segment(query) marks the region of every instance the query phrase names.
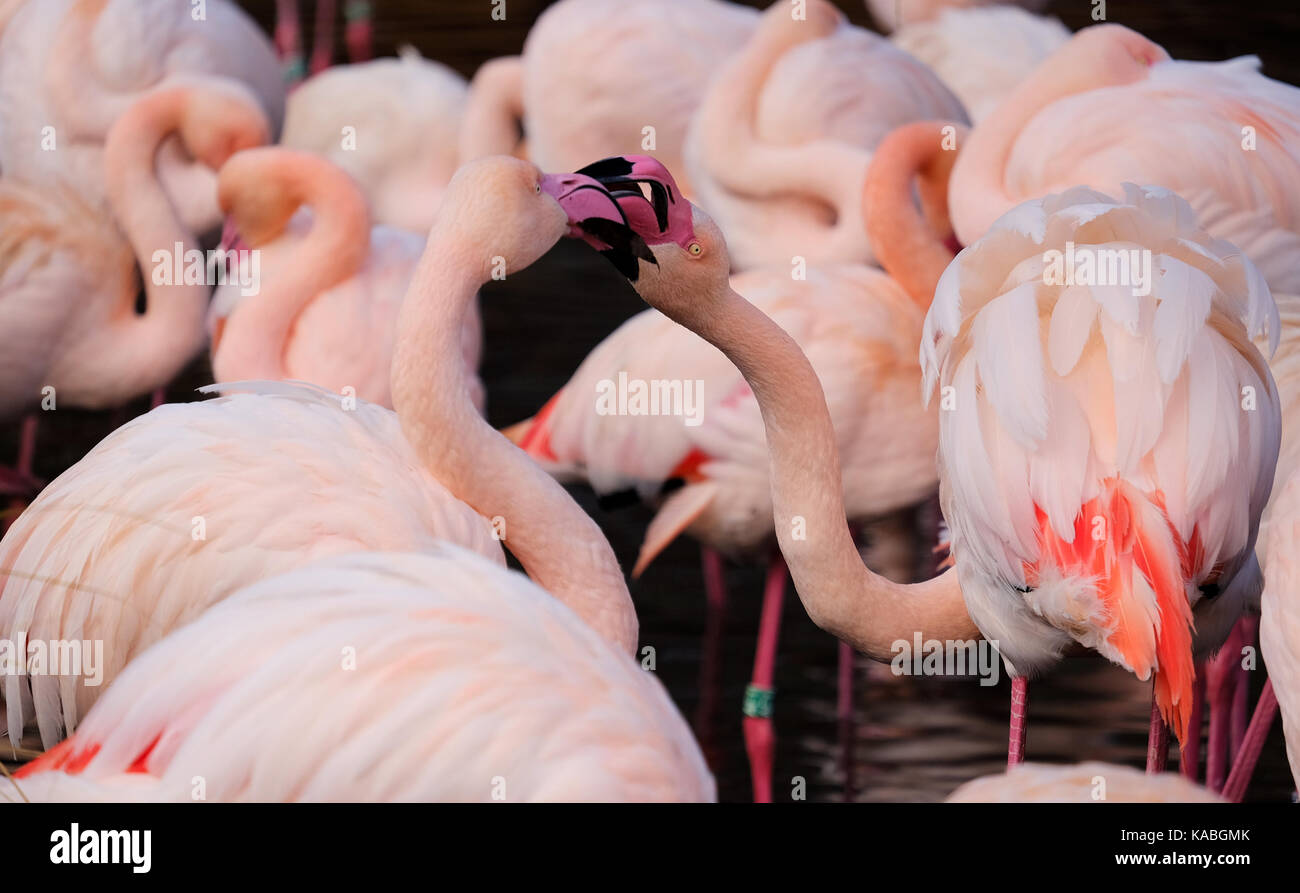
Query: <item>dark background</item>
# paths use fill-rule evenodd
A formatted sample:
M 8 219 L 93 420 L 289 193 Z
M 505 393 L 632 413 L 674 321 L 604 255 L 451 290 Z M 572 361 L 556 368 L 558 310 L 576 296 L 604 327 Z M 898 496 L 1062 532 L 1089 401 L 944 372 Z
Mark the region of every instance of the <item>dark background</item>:
M 566 240 L 535 266 L 484 289 L 481 302 L 487 336 L 482 371 L 488 389 L 490 421 L 501 426 L 531 415 L 560 387 L 586 354 L 624 319 L 645 308 L 624 280 L 583 246 Z M 1008 689 L 1005 677 L 996 688 L 981 688 L 967 680 L 894 678 L 883 665 L 859 662 L 854 759 L 860 800 L 939 800 L 964 780 L 1001 769 L 1005 760 Z M 1099 759 L 1142 766 L 1151 689 L 1127 673 L 1092 657 L 1066 660 L 1050 678 L 1033 684 L 1027 753 L 1032 761 L 1065 762 Z M 776 674 L 778 747 L 774 788 L 777 800 L 788 799 L 792 776 L 806 777 L 810 799 L 839 798 L 844 781 L 835 713 L 836 642 L 813 627 L 793 593 L 787 598 Z M 1217 59 L 1252 53 L 1261 56 L 1267 75 L 1300 82 L 1300 2 L 1231 4 L 1214 0 L 1108 3 L 1108 20 L 1134 26 L 1178 58 Z M 507 21 L 491 21 L 491 0 L 374 0 L 376 53 L 387 56 L 405 43 L 469 76 L 480 63 L 495 56 L 519 53 L 530 24 L 548 4 L 542 0 L 509 0 Z M 657 650 L 657 671 L 688 720 L 696 717 L 704 612 L 698 548 L 686 539 L 673 544 L 631 588 L 641 617 L 643 642 Z M 730 603 L 722 645 L 723 659 L 713 733 L 703 740 L 723 799 L 747 800 L 750 780 L 741 739 L 739 707 L 752 660 L 762 582 L 761 569 L 730 566 Z M 128 417 L 148 408 L 146 400 L 113 414 L 61 411 L 43 418 L 37 472 L 50 480 Z M 639 507 L 604 513 L 584 489 L 572 493 L 604 528 L 625 568 L 631 567 L 650 513 Z M 1278 724 L 1267 747 L 1251 795 L 1260 799 L 1285 800 L 1291 787 Z M 1057 1 L 1048 8 L 1074 30 L 1092 23 L 1089 0 Z M 212 380 L 202 361 L 169 390 L 169 401 L 194 399 L 193 388 Z M 245 0 L 243 4 L 269 32 L 274 18 L 274 0 Z M 0 425 L 0 458 L 13 457 L 16 425 Z M 854 22 L 870 27 L 869 17 L 858 0 L 837 0 Z M 306 48 L 311 49 L 314 3 L 300 0 Z M 336 32 L 337 62 L 343 59 L 341 10 Z

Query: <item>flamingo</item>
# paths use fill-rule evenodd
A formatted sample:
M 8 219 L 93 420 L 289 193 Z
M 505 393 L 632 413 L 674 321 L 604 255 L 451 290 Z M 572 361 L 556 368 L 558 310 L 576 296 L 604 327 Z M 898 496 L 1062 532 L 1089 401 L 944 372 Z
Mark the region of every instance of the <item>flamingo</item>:
M 862 219 L 861 189 L 873 147 L 894 127 L 920 118 L 966 119 L 960 103 L 928 68 L 878 35 L 850 25 L 828 0 L 808 0 L 805 19 L 797 19 L 790 4 L 779 1 L 768 8 L 748 42 L 715 76 L 692 120 L 685 147 L 685 166 L 695 193 L 729 235 L 732 257 L 740 270 L 766 265 L 788 267 L 796 256 L 811 264 L 872 261 L 873 257 Z M 672 159 L 660 158 L 671 169 Z
M 6 418 L 45 402 L 45 408 L 74 407 L 95 409 L 112 407 L 165 384 L 202 348 L 209 287 L 204 283 L 160 281 L 153 273 L 160 265 L 154 251 L 193 250 L 198 241 L 178 217 L 156 173 L 156 160 L 165 141 L 175 137 L 198 162 L 218 168 L 237 149 L 266 142 L 269 125 L 251 97 L 231 82 L 212 81 L 155 90 L 122 114 L 107 136 L 104 153 L 110 209 L 117 222 L 68 185 L 31 186 L 6 177 L 0 184 L 0 284 L 0 347 L 5 373 L 0 378 L 0 418 Z M 29 489 L 37 426 L 32 416 L 23 428 L 18 477 Z M 143 315 L 134 308 L 142 277 L 147 302 Z
M 219 382 L 259 379 L 305 381 L 391 408 L 390 370 L 400 307 L 424 248 L 424 239 L 406 230 L 370 225 L 368 205 L 356 183 L 344 172 L 319 156 L 276 147 L 240 152 L 220 170 L 219 199 L 234 231 L 259 255 L 264 285 L 256 296 L 246 296 L 243 282 L 228 281 L 216 290 L 210 313 L 213 376 Z M 476 372 L 481 350 L 481 327 L 476 302 L 466 308 L 463 333 L 456 356 L 463 358 L 473 402 L 481 411 L 485 392 Z M 296 214 L 304 204 L 312 210 Z
M 623 575 L 601 531 L 559 485 L 481 419 L 470 398 L 463 365 L 445 358 L 458 355 L 464 317 L 498 257 L 512 271 L 527 267 L 570 229 L 565 207 L 579 208 L 586 195 L 579 178 L 546 176 L 524 161 L 494 158 L 463 166 L 453 179 L 399 315 L 392 367 L 393 411 L 301 384 L 259 382 L 214 401 L 161 406 L 119 428 L 45 489 L 0 542 L 0 629 L 11 638 L 105 641 L 102 683 L 108 685 L 134 655 L 244 585 L 321 557 L 357 551 L 428 551 L 437 539 L 457 542 L 501 564 L 503 541 L 532 578 L 604 638 L 629 654 L 636 645 L 637 623 Z M 47 748 L 73 728 L 98 693 L 72 676 L 10 676 L 5 679 L 4 698 L 11 741 L 16 741 L 33 712 Z
M 1058 802 L 1088 803 L 1093 802 L 1129 803 L 1174 802 L 1216 803 L 1225 801 L 1208 789 L 1176 774 L 1168 773 L 1151 774 L 1125 766 L 1091 761 L 1073 765 L 1055 765 L 1024 763 L 1010 768 L 1005 773 L 977 778 L 960 786 L 945 801 L 951 803 L 1025 802 L 1041 803 Z
M 338 66 L 310 78 L 289 96 L 282 142 L 286 147 L 319 153 L 352 175 L 363 187 L 378 222 L 427 234 L 441 193 L 458 163 L 458 130 L 466 100 L 466 81 L 446 66 L 422 58 L 416 50 L 404 46 L 397 59 L 382 59 L 363 64 Z
M 246 586 L 134 658 L 70 739 L 22 768 L 0 799 L 230 801 L 712 801 L 716 789 L 696 743 L 660 682 L 526 577 L 452 543 L 434 542 L 421 554 L 376 552 L 334 556 Z
M 990 5 L 942 10 L 937 18 L 905 25 L 893 33 L 890 39 L 897 46 L 930 67 L 956 95 L 975 124 L 989 115 L 1017 85 L 1023 82 L 1040 63 L 1069 39 L 1070 31 L 1056 18 L 1037 15 L 1013 5 Z
M 997 644 L 1014 682 L 1009 762 L 1022 761 L 1027 675 L 1051 665 L 1072 642 L 1087 646 L 1154 683 L 1150 769 L 1161 761 L 1159 732 L 1167 721 L 1185 742 L 1195 653 L 1217 649 L 1261 580 L 1253 552 L 1258 519 L 1269 492 L 1280 439 L 1277 394 L 1265 362 L 1248 337 L 1266 329 L 1277 339 L 1278 313 L 1262 276 L 1236 248 L 1199 230 L 1187 202 L 1159 187 L 1127 187 L 1123 201 L 1082 188 L 1018 206 L 944 272 L 920 342 L 927 390 L 938 384 L 953 405 L 939 416 L 941 500 L 951 532 L 955 568 L 925 584 L 897 587 L 860 568 L 847 533 L 834 434 L 816 376 L 793 340 L 728 286 L 726 244 L 716 224 L 681 198 L 667 172 L 648 159 L 611 159 L 587 169 L 611 189 L 654 256 L 630 271 L 641 298 L 716 345 L 745 375 L 761 408 L 770 452 L 775 531 L 801 598 L 814 622 L 880 660 L 899 631 L 927 627 L 926 638 L 963 641 L 972 623 Z M 1152 292 L 1138 299 L 1124 286 L 1059 285 L 1044 278 L 1049 252 L 1068 242 L 1101 248 L 1117 240 L 1152 252 Z M 657 180 L 651 209 L 640 186 Z
M 768 462 L 758 404 L 742 376 L 720 352 L 654 309 L 632 317 L 598 346 L 537 416 L 508 430 L 510 437 L 560 480 L 584 479 L 610 505 L 632 493 L 658 505 L 631 575 L 637 577 L 674 538 L 685 532 L 701 542 L 709 615 L 707 628 L 717 635 L 726 598 L 721 555 L 750 560 L 769 556 L 773 537 Z M 839 450 L 846 457 L 843 486 L 849 517 L 857 526 L 920 502 L 937 487 L 938 418 L 915 398 L 922 380 L 915 354 L 924 314 L 888 276 L 864 266 L 835 265 L 807 270 L 807 280 L 795 280 L 787 270 L 754 270 L 732 276 L 732 287 L 744 293 L 797 340 L 816 370 L 832 410 Z M 744 728 L 751 759 L 755 800 L 770 803 L 775 738 L 772 729 L 772 681 L 786 577 L 784 565 L 776 555 L 769 562 L 753 678 L 746 697 Z M 668 415 L 604 415 L 591 411 L 597 394 L 621 378 L 640 383 L 676 382 L 679 389 L 702 383 L 694 419 Z M 868 540 L 879 555 L 891 529 L 887 524 L 870 524 Z M 914 571 L 906 560 L 890 562 L 889 577 L 906 582 Z M 840 683 L 847 688 L 853 654 L 845 645 Z M 702 685 L 707 691 L 714 658 L 710 641 Z
M 1300 268 L 1293 262 L 1300 248 L 1300 144 L 1300 89 L 1262 76 L 1254 56 L 1215 63 L 1173 61 L 1161 47 L 1123 26 L 1108 24 L 1084 29 L 1044 62 L 1000 106 L 973 129 L 955 161 L 948 190 L 948 206 L 957 239 L 967 246 L 985 233 L 996 219 L 1023 201 L 1078 185 L 1116 194 L 1124 181 L 1161 185 L 1188 199 L 1201 224 L 1214 236 L 1234 243 L 1253 260 L 1275 292 L 1300 293 Z
M 270 122 L 272 135 L 278 134 L 284 111 L 284 89 L 270 44 L 252 20 L 229 0 L 213 0 L 205 5 L 206 20 L 194 20 L 189 5 L 166 0 L 52 0 L 22 5 L 5 29 L 0 51 L 0 168 L 9 176 L 43 187 L 66 182 L 90 205 L 107 205 L 108 194 L 104 164 L 104 141 L 115 120 L 148 91 L 202 77 L 222 77 L 241 83 L 253 94 Z M 214 198 L 215 173 L 189 155 L 173 139 L 162 147 L 157 165 L 161 179 L 187 230 L 202 234 L 215 228 L 220 219 Z
M 571 170 L 591 159 L 620 153 L 652 150 L 675 170 L 681 169 L 681 148 L 691 116 L 700 101 L 709 78 L 732 51 L 743 44 L 754 27 L 758 15 L 747 7 L 720 0 L 660 0 L 652 4 L 629 0 L 562 0 L 548 7 L 531 28 L 521 56 L 495 60 L 473 78 L 460 141 L 462 160 L 517 151 L 519 121 L 527 138 L 528 157 L 547 170 Z

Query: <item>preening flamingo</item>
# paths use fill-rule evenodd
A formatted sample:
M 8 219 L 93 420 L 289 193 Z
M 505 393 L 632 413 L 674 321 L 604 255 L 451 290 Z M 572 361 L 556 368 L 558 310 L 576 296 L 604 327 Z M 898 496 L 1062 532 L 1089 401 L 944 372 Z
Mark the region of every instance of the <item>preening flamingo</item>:
M 997 8 L 1009 0 L 865 0 L 865 4 L 875 23 L 882 31 L 889 32 L 905 26 L 932 21 L 953 10 Z M 1047 0 L 1010 0 L 1016 5 L 1034 11 L 1040 10 L 1047 5 Z
M 198 162 L 218 168 L 237 149 L 266 142 L 268 124 L 251 97 L 231 82 L 213 81 L 155 90 L 123 113 L 108 134 L 103 155 L 111 218 L 66 183 L 32 187 L 7 177 L 0 184 L 0 338 L 0 418 L 6 418 L 45 402 L 47 407 L 109 408 L 165 384 L 200 350 L 205 339 L 203 325 L 210 289 L 205 283 L 155 275 L 173 270 L 173 262 L 154 255 L 197 249 L 196 237 L 182 223 L 156 175 L 156 159 L 164 142 L 174 137 Z M 24 426 L 19 478 L 29 481 L 36 431 L 34 419 Z M 142 280 L 147 301 L 143 315 L 134 309 Z
M 1023 753 L 1023 700 L 1028 678 L 1055 662 L 1071 641 L 1090 647 L 1144 680 L 1154 675 L 1154 702 L 1181 742 L 1187 741 L 1195 658 L 1216 650 L 1262 583 L 1253 550 L 1258 520 L 1269 495 L 1280 437 L 1279 401 L 1267 364 L 1248 338 L 1268 329 L 1275 344 L 1280 320 L 1263 278 L 1237 249 L 1200 229 L 1187 202 L 1162 188 L 1126 186 L 1123 201 L 1082 188 L 1017 207 L 950 265 L 938 285 L 921 344 L 928 389 L 938 386 L 950 411 L 940 413 L 941 495 L 958 573 L 970 615 L 999 649 L 1014 679 L 1012 761 Z M 1053 272 L 1052 257 L 1075 256 L 1106 264 L 1105 253 L 1133 249 L 1148 259 L 1145 285 L 1136 265 L 1125 275 L 1066 282 Z M 1153 734 L 1164 728 L 1153 716 Z
M 501 260 L 511 272 L 530 265 L 570 229 L 565 207 L 585 196 L 572 190 L 573 177 L 543 177 L 533 165 L 511 159 L 487 159 L 461 168 L 451 184 L 400 313 L 392 370 L 395 412 L 298 384 L 263 382 L 245 386 L 255 392 L 205 402 L 162 406 L 118 429 L 45 489 L 0 543 L 0 631 L 13 638 L 105 641 L 103 684 L 145 647 L 244 585 L 319 557 L 362 550 L 427 551 L 439 538 L 466 545 L 500 562 L 500 537 L 532 578 L 609 641 L 629 654 L 636 644 L 636 618 L 619 565 L 599 529 L 559 485 L 481 419 L 471 400 L 459 351 L 463 323 L 477 290 Z M 11 741 L 34 714 L 47 747 L 73 725 L 99 693 L 71 676 L 9 676 L 3 681 Z
M 248 16 L 229 0 L 211 0 L 205 4 L 205 20 L 194 19 L 190 4 L 164 0 L 49 0 L 24 4 L 8 23 L 0 49 L 0 170 L 41 187 L 66 182 L 91 205 L 107 203 L 108 192 L 104 169 L 104 141 L 114 122 L 137 100 L 152 90 L 208 76 L 232 79 L 250 90 L 270 122 L 272 135 L 278 134 L 284 111 L 284 89 L 270 43 Z M 214 190 L 215 174 L 172 140 L 163 145 L 158 162 L 159 175 L 186 228 L 199 234 L 214 228 L 219 221 Z
M 1036 15 L 1015 6 L 998 4 L 943 10 L 937 18 L 906 25 L 891 35 L 893 43 L 930 67 L 960 100 L 974 124 L 984 118 L 1047 57 L 1070 38 L 1070 31 L 1056 18 Z
M 466 99 L 466 81 L 444 65 L 422 58 L 416 50 L 404 46 L 398 59 L 382 59 L 359 65 L 336 66 L 310 78 L 289 96 L 281 145 L 322 155 L 354 177 L 365 191 L 377 222 L 427 234 L 443 188 L 457 167 L 459 127 Z
M 1005 773 L 978 778 L 964 784 L 953 792 L 945 801 L 951 803 L 1020 802 L 1045 803 L 1070 802 L 1079 803 L 1101 802 L 1118 803 L 1181 803 L 1185 802 L 1208 803 L 1224 802 L 1216 793 L 1179 775 L 1170 773 L 1148 773 L 1130 767 L 1093 761 L 1066 766 L 1030 763 L 1023 763 L 1008 769 Z
M 513 428 L 510 436 L 560 480 L 585 479 L 604 500 L 614 503 L 628 495 L 658 504 L 632 575 L 638 577 L 663 548 L 684 531 L 702 543 L 710 632 L 701 684 L 707 691 L 726 597 L 721 554 L 744 560 L 769 559 L 773 541 L 769 464 L 759 407 L 740 373 L 718 350 L 658 312 L 651 309 L 627 321 L 598 346 L 536 418 Z M 917 399 L 921 378 L 915 354 L 924 314 L 888 276 L 864 266 L 838 265 L 807 270 L 807 279 L 795 279 L 790 270 L 754 270 L 732 276 L 732 287 L 744 293 L 797 341 L 816 370 L 827 398 L 844 464 L 843 489 L 848 517 L 857 526 L 919 502 L 936 489 L 937 416 Z M 771 730 L 772 681 L 786 577 L 784 562 L 771 557 L 752 682 L 746 701 L 745 732 L 750 746 L 756 800 L 770 801 L 774 737 Z M 620 381 L 648 390 L 668 386 L 698 390 L 699 405 L 672 407 L 665 396 L 661 415 L 602 413 L 599 394 L 615 391 Z M 914 569 L 905 550 L 879 569 L 900 582 L 910 582 Z M 891 525 L 869 525 L 867 541 L 882 559 Z M 841 685 L 850 679 L 852 654 L 847 651 Z M 700 728 L 709 721 L 702 708 Z
M 1080 185 L 1117 195 L 1123 181 L 1164 186 L 1187 199 L 1202 226 L 1214 236 L 1232 242 L 1252 259 L 1274 291 L 1300 294 L 1300 173 L 1300 89 L 1262 76 L 1254 56 L 1215 63 L 1173 61 L 1161 47 L 1125 27 L 1110 24 L 1086 28 L 1055 53 L 969 134 L 952 170 L 947 199 L 953 227 L 961 244 L 972 244 L 1000 216 L 1023 201 Z
M 733 260 L 741 270 L 765 265 L 787 268 L 797 256 L 809 263 L 868 262 L 872 259 L 859 198 L 873 147 L 893 128 L 913 120 L 932 118 L 966 120 L 960 103 L 928 68 L 878 35 L 850 25 L 828 0 L 808 0 L 805 19 L 794 19 L 795 6 L 777 1 L 764 14 L 746 45 L 727 62 L 710 83 L 685 139 L 685 165 L 696 194 L 728 234 Z M 665 155 L 661 160 L 672 169 L 673 160 Z
M 135 658 L 70 739 L 18 772 L 16 782 L 0 781 L 0 799 L 230 801 L 712 801 L 716 788 L 689 730 L 656 677 L 587 627 L 578 616 L 522 575 L 450 543 L 433 542 L 423 554 L 357 553 L 322 560 L 245 587 Z
M 391 367 L 400 307 L 426 243 L 411 231 L 371 225 L 366 200 L 355 181 L 329 161 L 313 154 L 272 147 L 237 154 L 220 171 L 219 199 L 242 243 L 258 253 L 259 292 L 246 295 L 245 279 L 229 280 L 217 289 L 210 313 L 213 376 L 219 382 L 259 379 L 297 379 L 392 408 Z M 482 338 L 476 301 L 467 307 L 461 341 L 454 356 L 464 362 L 473 403 L 482 410 L 485 392 L 477 374 Z
M 460 142 L 463 161 L 489 154 L 510 154 L 516 150 L 521 112 L 529 158 L 547 170 L 572 170 L 593 159 L 621 153 L 652 151 L 674 170 L 683 170 L 681 154 L 687 128 L 708 81 L 726 57 L 746 41 L 758 17 L 752 9 L 723 0 L 613 0 L 561 0 L 547 8 L 530 29 L 521 57 L 493 61 L 473 79 Z

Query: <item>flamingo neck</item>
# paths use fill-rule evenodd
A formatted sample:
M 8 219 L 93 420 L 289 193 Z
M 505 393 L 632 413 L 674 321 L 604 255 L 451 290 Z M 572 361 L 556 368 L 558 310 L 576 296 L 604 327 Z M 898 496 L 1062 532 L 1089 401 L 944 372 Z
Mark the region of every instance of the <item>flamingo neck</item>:
M 276 232 L 278 238 L 286 241 L 292 237 L 282 235 L 284 226 L 303 203 L 313 209 L 309 229 L 276 270 L 272 270 L 260 292 L 242 299 L 230 314 L 213 357 L 213 367 L 218 381 L 234 378 L 279 380 L 292 377 L 285 364 L 285 355 L 297 318 L 319 295 L 357 273 L 364 263 L 370 246 L 370 219 L 365 200 L 355 185 L 333 170 L 322 169 L 316 177 L 296 176 L 304 171 L 294 169 L 295 160 L 286 159 L 287 164 L 269 169 L 273 178 L 278 172 L 299 182 L 289 184 L 285 202 L 274 212 L 280 219 L 266 226 L 266 221 L 242 221 L 238 203 L 233 210 L 234 219 L 246 233 L 254 229 Z M 257 193 L 277 187 L 251 182 L 250 192 Z M 273 240 L 253 239 L 250 244 L 255 252 Z M 248 195 L 256 202 L 258 195 Z
M 489 155 L 511 155 L 518 151 L 520 140 L 520 123 L 524 117 L 523 94 L 523 66 L 521 57 L 508 57 L 488 61 L 479 68 L 471 82 L 461 121 L 458 149 L 462 163 Z
M 109 201 L 141 269 L 147 303 L 144 315 L 134 313 L 134 293 L 124 302 L 115 323 L 119 343 L 114 352 L 125 366 L 111 374 L 126 376 L 143 375 L 152 380 L 164 367 L 172 372 L 202 348 L 209 287 L 206 283 L 186 283 L 160 275 L 175 269 L 177 252 L 182 263 L 190 250 L 197 248 L 197 240 L 184 226 L 155 173 L 155 157 L 163 140 L 173 132 L 185 108 L 186 95 L 178 91 L 157 98 L 148 110 L 123 118 L 111 133 L 105 147 L 106 184 Z
M 952 236 L 948 226 L 947 193 L 949 177 L 957 152 L 955 143 L 947 144 L 944 123 L 922 122 L 901 127 L 882 141 L 869 168 L 863 193 L 863 213 L 870 242 L 880 264 L 903 288 L 923 311 L 928 310 L 940 278 L 955 254 Z M 925 216 L 913 201 L 912 184 L 917 184 Z
M 617 648 L 633 654 L 637 643 L 637 619 L 619 564 L 602 532 L 561 487 L 522 452 L 483 420 L 470 398 L 468 375 L 461 358 L 461 329 L 480 286 L 490 278 L 490 257 L 454 231 L 454 224 L 435 224 L 401 308 L 392 368 L 392 398 L 405 435 L 427 469 L 453 493 L 493 523 L 506 546 L 532 578 Z
M 692 121 L 692 138 L 712 179 L 734 194 L 758 200 L 799 195 L 829 210 L 833 223 L 810 215 L 798 225 L 803 238 L 792 243 L 793 254 L 869 259 L 870 252 L 857 199 L 870 153 L 858 147 L 827 140 L 788 146 L 766 142 L 755 129 L 761 92 L 783 56 L 802 43 L 829 37 L 840 22 L 838 17 L 816 21 L 791 19 L 788 10 L 774 8 L 761 21 L 746 47 L 716 75 Z
M 783 329 L 724 283 L 711 300 L 701 302 L 699 318 L 678 320 L 718 347 L 740 370 L 753 391 L 762 414 L 771 460 L 771 485 L 776 536 L 802 602 L 814 622 L 872 658 L 887 661 L 895 655 L 894 642 L 911 639 L 918 630 L 926 638 L 962 640 L 980 636 L 968 614 L 952 572 L 924 583 L 901 586 L 873 573 L 863 563 L 851 537 L 842 496 L 841 470 L 835 436 L 820 382 L 800 348 Z
M 1119 61 L 1102 46 L 1089 53 L 1090 44 L 1078 44 L 1082 36 L 1077 34 L 1073 42 L 1043 62 L 988 116 L 972 132 L 953 170 L 950 197 L 953 228 L 960 242 L 967 246 L 978 240 L 997 219 L 1025 198 L 1011 193 L 1007 181 L 1012 153 L 1022 133 L 1044 108 L 1064 98 L 1102 88 L 1132 83 L 1147 76 L 1146 65 L 1136 66 L 1126 57 Z M 1142 41 L 1149 47 L 1150 63 L 1169 58 L 1162 49 L 1148 41 Z

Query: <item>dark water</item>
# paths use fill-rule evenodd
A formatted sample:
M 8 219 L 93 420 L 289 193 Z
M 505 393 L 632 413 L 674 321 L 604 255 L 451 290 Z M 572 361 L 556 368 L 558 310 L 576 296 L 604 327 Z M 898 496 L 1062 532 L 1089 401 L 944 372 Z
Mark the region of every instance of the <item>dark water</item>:
M 853 725 L 856 798 L 869 801 L 934 801 L 970 778 L 1001 770 L 1005 760 L 1008 683 L 985 689 L 972 679 L 893 677 L 886 666 L 858 660 Z M 485 289 L 482 304 L 487 340 L 483 370 L 492 423 L 505 425 L 531 414 L 559 387 L 590 349 L 622 320 L 644 308 L 625 282 L 583 246 L 564 243 L 532 268 Z M 1144 764 L 1150 688 L 1096 657 L 1067 659 L 1052 676 L 1031 686 L 1028 759 L 1060 763 L 1097 759 L 1138 766 Z M 777 746 L 774 787 L 776 799 L 789 799 L 793 778 L 806 779 L 809 799 L 842 799 L 845 783 L 836 710 L 836 641 L 813 626 L 792 591 L 786 601 L 775 681 Z M 1300 8 L 1171 1 L 1111 6 L 1111 18 L 1137 27 L 1182 58 L 1217 58 L 1257 51 L 1274 77 L 1300 79 L 1293 42 L 1300 29 Z M 641 617 L 642 643 L 655 647 L 658 673 L 686 717 L 696 716 L 705 611 L 698 548 L 686 540 L 672 545 L 631 589 Z M 399 42 L 411 42 L 426 54 L 469 72 L 485 58 L 519 50 L 526 29 L 544 2 L 510 0 L 510 21 L 489 25 L 471 7 L 490 8 L 480 3 L 378 0 L 377 48 L 384 53 Z M 716 711 L 705 747 L 723 800 L 748 800 L 751 787 L 740 727 L 740 702 L 751 669 L 763 578 L 761 567 L 728 567 L 730 602 L 722 637 Z M 121 422 L 148 407 L 143 400 L 114 414 L 64 410 L 43 415 L 37 472 L 51 480 Z M 640 506 L 607 514 L 583 489 L 572 492 L 601 524 L 625 567 L 632 565 L 649 513 Z M 1249 797 L 1285 801 L 1292 787 L 1278 724 L 1268 742 Z M 193 399 L 192 389 L 211 380 L 205 362 L 199 362 L 169 390 L 170 401 Z M 1074 28 L 1085 24 L 1090 4 L 1056 2 L 1052 9 Z M 10 461 L 15 451 L 16 424 L 0 425 L 0 461 Z M 271 0 L 246 3 L 265 23 L 270 20 Z M 859 3 L 840 3 L 860 22 L 866 22 Z

